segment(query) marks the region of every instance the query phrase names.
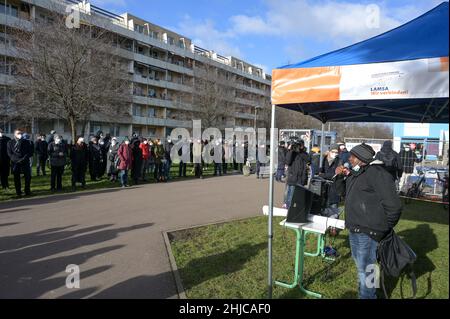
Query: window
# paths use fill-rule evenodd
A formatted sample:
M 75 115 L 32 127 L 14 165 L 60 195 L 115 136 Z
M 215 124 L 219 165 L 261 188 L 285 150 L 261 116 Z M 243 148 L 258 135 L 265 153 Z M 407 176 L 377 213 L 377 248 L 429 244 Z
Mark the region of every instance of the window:
M 155 108 L 148 108 L 148 117 L 152 118 L 156 117 L 156 113 Z
M 7 4 L 5 8 L 5 3 L 3 2 L 4 3 L 0 3 L 0 13 L 6 14 L 9 15 L 16 17 L 18 17 L 18 7 L 14 5 L 8 4 Z
M 144 31 L 144 27 L 141 25 L 135 25 L 135 31 L 140 32 L 138 33 L 143 33 Z
M 174 38 L 169 36 L 168 39 L 168 44 L 173 45 L 174 45 L 175 41 Z
M 102 124 L 98 122 L 91 122 L 90 125 L 90 135 L 96 135 L 98 131 L 101 131 L 102 129 Z
M 156 128 L 148 128 L 148 136 L 151 137 L 156 137 Z
M 120 134 L 120 126 L 118 125 L 112 125 L 110 128 L 110 132 L 111 136 L 116 137 L 122 136 Z
M 137 116 L 140 117 L 141 115 L 141 106 L 135 105 L 133 105 L 133 116 Z

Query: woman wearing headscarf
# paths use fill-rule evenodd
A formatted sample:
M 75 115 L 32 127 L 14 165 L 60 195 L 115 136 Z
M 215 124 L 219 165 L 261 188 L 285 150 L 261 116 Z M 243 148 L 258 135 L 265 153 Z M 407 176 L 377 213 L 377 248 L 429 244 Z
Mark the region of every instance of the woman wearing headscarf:
M 117 166 L 118 170 L 120 171 L 119 175 L 122 188 L 128 187 L 128 171 L 132 168 L 133 158 L 133 153 L 132 149 L 130 145 L 130 140 L 127 138 L 125 138 L 124 143 L 121 144 L 118 151 Z
M 71 160 L 72 178 L 72 190 L 76 192 L 76 183 L 81 183 L 83 189 L 86 185 L 85 176 L 88 164 L 89 157 L 87 145 L 85 143 L 83 137 L 79 137 L 76 144 L 71 147 L 70 156 Z

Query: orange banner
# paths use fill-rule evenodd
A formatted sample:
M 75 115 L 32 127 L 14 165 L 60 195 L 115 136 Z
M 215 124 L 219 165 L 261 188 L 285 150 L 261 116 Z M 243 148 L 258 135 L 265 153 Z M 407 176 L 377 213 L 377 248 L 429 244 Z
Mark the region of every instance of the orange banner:
M 277 105 L 284 104 L 332 101 L 338 101 L 340 97 L 341 67 L 336 66 L 328 67 L 289 69 L 277 69 L 273 71 L 272 78 L 272 103 Z

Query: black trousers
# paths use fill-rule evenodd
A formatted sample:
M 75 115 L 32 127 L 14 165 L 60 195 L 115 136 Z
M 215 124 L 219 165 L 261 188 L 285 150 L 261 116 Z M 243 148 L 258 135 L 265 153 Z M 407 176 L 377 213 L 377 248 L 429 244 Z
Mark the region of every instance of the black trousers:
M 0 175 L 1 185 L 3 189 L 4 189 L 9 187 L 9 183 L 8 179 L 10 171 L 10 165 L 1 163 L 0 166 Z
M 62 190 L 62 176 L 64 172 L 64 166 L 51 166 L 51 190 Z
M 226 173 L 227 175 L 228 164 L 225 162 L 222 163 L 222 168 L 224 176 Z
M 81 183 L 83 187 L 86 185 L 85 176 L 85 172 L 86 172 L 85 168 L 76 168 L 72 170 L 72 187 L 76 187 L 76 183 Z
M 100 161 L 91 161 L 89 167 L 89 171 L 92 182 L 93 181 L 98 180 L 96 179 L 100 178 L 100 173 L 101 165 Z
M 179 177 L 186 177 L 186 172 L 187 164 L 181 161 L 179 165 Z
M 199 178 L 203 176 L 203 169 L 202 164 L 198 163 L 196 163 L 194 167 L 195 167 L 195 176 Z
M 159 181 L 162 176 L 163 178 L 163 164 L 161 163 L 155 163 L 154 178 L 157 181 Z
M 25 194 L 28 194 L 27 195 L 31 193 L 30 184 L 31 186 L 31 168 L 28 161 L 26 161 L 26 163 L 17 164 L 13 164 L 13 168 L 14 182 L 17 196 L 21 196 L 22 195 L 21 184 L 21 177 L 22 173 L 24 175 L 25 183 Z
M 222 175 L 222 163 L 214 163 L 214 176 L 220 175 L 221 177 Z
M 46 176 L 46 160 L 47 158 L 39 156 L 37 158 L 37 164 L 36 168 L 37 172 L 37 176 L 39 176 L 42 171 L 42 175 Z

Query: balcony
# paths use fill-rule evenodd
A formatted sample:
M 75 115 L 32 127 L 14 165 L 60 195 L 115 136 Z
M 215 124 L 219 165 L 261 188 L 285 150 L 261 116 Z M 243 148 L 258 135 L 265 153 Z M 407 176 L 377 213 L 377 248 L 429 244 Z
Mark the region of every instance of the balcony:
M 138 125 L 158 126 L 163 127 L 181 127 L 188 128 L 192 127 L 192 122 L 190 121 L 186 121 L 171 119 L 153 118 L 147 117 L 133 116 L 133 124 Z
M 257 102 L 257 101 L 245 99 L 243 98 L 236 98 L 236 103 L 240 103 L 241 104 L 255 107 L 259 107 L 260 105 L 261 104 Z
M 163 80 L 158 80 L 135 73 L 133 77 L 133 82 L 149 85 L 173 90 L 177 91 L 181 91 L 189 93 L 193 93 L 193 88 L 189 86 Z

